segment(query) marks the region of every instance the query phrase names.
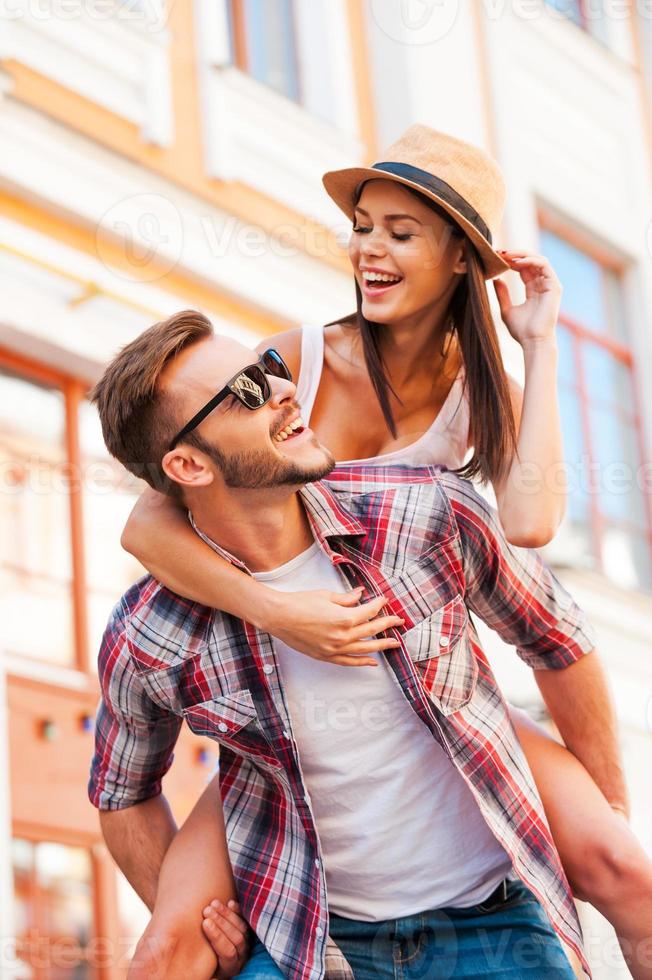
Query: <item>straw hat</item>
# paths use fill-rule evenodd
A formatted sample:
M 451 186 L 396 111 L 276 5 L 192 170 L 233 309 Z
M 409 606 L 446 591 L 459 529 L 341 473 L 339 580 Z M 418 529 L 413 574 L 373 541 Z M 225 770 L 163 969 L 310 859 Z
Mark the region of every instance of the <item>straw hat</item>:
M 499 225 L 505 202 L 505 183 L 497 163 L 486 153 L 470 143 L 419 124 L 414 124 L 384 154 L 383 161 L 367 166 L 327 172 L 322 179 L 327 192 L 346 215 L 353 221 L 357 187 L 368 179 L 386 179 L 402 184 L 417 191 L 441 205 L 461 227 L 477 248 L 483 265 L 486 279 L 490 279 L 511 268 L 492 247 L 492 233 Z

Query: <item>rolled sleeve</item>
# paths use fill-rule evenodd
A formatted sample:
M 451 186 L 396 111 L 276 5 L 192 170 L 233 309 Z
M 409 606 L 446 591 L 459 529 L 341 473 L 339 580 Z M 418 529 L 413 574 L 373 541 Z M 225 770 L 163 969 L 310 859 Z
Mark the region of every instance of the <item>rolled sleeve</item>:
M 173 751 L 182 723 L 180 718 L 154 704 L 147 694 L 130 655 L 126 630 L 127 610 L 122 602 L 113 612 L 104 634 L 99 654 L 98 667 L 102 694 L 97 714 L 95 730 L 95 751 L 91 766 L 88 794 L 92 805 L 101 810 L 115 810 L 129 807 L 161 793 L 161 781 L 173 761 Z
M 588 621 L 584 613 L 550 570 L 541 562 L 554 585 L 554 597 L 551 602 L 551 608 L 548 614 L 551 625 L 547 631 L 539 634 L 532 640 L 526 643 L 516 643 L 518 656 L 534 670 L 557 669 L 566 667 L 592 651 L 596 645 L 595 631 Z
M 506 642 L 514 646 L 520 658 L 534 670 L 566 668 L 595 648 L 595 635 L 583 612 L 553 573 L 536 552 L 512 546 L 507 540 L 495 510 L 466 481 L 447 473 L 442 479 L 449 497 L 459 530 L 466 585 L 466 600 L 468 607 Z

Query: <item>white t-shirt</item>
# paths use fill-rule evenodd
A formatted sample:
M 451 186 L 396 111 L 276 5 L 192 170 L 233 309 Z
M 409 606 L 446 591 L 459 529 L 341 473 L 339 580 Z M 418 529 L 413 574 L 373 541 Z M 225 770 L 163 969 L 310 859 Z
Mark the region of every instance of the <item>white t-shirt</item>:
M 511 870 L 511 860 L 488 827 L 469 788 L 439 744 L 413 711 L 383 653 L 373 655 L 379 667 L 346 667 L 315 660 L 276 640 L 275 647 L 303 775 L 320 839 L 330 912 L 365 921 L 387 920 L 445 906 L 469 906 L 484 900 Z M 317 543 L 278 569 L 254 577 L 284 592 L 317 589 L 346 592 L 344 580 Z

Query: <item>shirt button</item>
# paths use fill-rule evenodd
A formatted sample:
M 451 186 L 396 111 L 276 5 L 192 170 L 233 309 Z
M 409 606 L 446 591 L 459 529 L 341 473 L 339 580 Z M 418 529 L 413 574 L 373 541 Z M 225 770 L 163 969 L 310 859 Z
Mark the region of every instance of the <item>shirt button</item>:
M 304 801 L 308 804 L 310 804 L 311 800 L 309 794 L 304 794 Z
M 319 858 L 315 859 L 315 866 L 318 868 L 322 867 L 321 866 L 321 862 Z
M 228 725 L 223 722 L 222 722 L 218 724 L 218 730 L 221 732 L 227 732 L 228 730 Z
M 265 664 L 263 668 L 264 673 L 266 674 L 270 674 L 272 673 L 274 669 L 273 665 L 269 664 Z
M 318 938 L 320 938 L 324 935 L 324 931 L 322 927 L 317 927 L 316 930 L 316 934 Z
M 291 737 L 290 733 L 286 730 L 283 730 L 282 734 L 286 739 L 290 739 Z
M 439 637 L 439 642 L 440 646 L 444 647 L 448 646 L 450 641 L 448 636 L 443 635 Z

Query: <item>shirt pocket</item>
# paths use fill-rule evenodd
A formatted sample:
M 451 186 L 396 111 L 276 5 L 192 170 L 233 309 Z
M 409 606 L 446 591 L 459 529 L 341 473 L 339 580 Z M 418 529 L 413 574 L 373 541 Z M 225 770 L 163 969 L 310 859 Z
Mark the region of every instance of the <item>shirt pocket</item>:
M 274 754 L 271 744 L 263 729 L 251 693 L 247 688 L 236 692 L 215 697 L 184 708 L 182 714 L 193 733 L 217 741 L 219 745 L 228 748 L 239 757 L 246 758 L 264 768 L 280 768 L 281 764 Z
M 417 668 L 423 687 L 437 708 L 445 715 L 454 713 L 469 703 L 475 690 L 478 674 L 478 665 L 470 642 L 468 612 L 462 596 L 458 595 L 424 620 L 405 632 L 401 637 L 405 648 Z

